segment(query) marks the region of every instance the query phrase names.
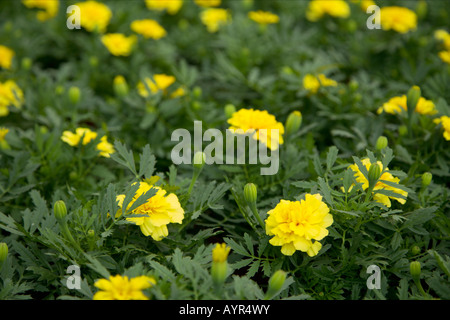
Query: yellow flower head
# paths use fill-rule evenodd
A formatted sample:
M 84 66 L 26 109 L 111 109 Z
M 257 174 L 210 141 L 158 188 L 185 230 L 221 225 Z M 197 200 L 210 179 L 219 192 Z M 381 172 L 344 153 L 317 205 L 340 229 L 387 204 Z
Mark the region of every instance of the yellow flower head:
M 139 187 L 128 207 L 129 209 L 137 199 L 143 194 L 147 192 L 152 188 L 156 189 L 156 194 L 150 198 L 143 204 L 138 207 L 131 212 L 131 216 L 127 217 L 126 220 L 134 223 L 139 226 L 142 232 L 146 236 L 151 236 L 155 241 L 159 241 L 168 235 L 168 230 L 167 225 L 170 223 L 177 223 L 181 224 L 184 217 L 184 211 L 180 204 L 177 196 L 173 194 L 166 195 L 166 191 L 158 187 L 150 185 L 145 182 L 140 182 Z M 117 212 L 116 216 L 120 216 L 123 210 L 122 205 L 126 195 L 117 195 L 118 204 L 121 209 Z M 141 215 L 138 217 L 133 217 L 132 214 Z
M 136 36 L 132 35 L 128 37 L 123 34 L 119 33 L 111 33 L 102 36 L 101 40 L 111 54 L 115 56 L 129 56 L 137 39 L 136 40 Z
M 270 24 L 274 24 L 279 22 L 279 16 L 270 12 L 263 11 L 259 10 L 260 11 L 252 11 L 248 13 L 248 17 L 259 24 L 265 25 Z
M 202 7 L 216 7 L 220 5 L 221 4 L 221 0 L 194 0 L 194 2 L 198 5 Z
M 112 13 L 108 6 L 102 3 L 95 1 L 90 0 L 85 2 L 75 3 L 80 9 L 80 14 L 81 18 L 80 20 L 81 26 L 90 32 L 97 31 L 101 33 L 105 32 L 110 20 L 112 16 Z
M 401 96 L 397 96 L 390 99 L 386 102 L 380 107 L 378 108 L 377 113 L 380 114 L 384 112 L 392 114 L 400 113 L 407 110 L 407 98 L 406 94 Z M 420 97 L 416 107 L 415 111 L 421 114 L 428 115 L 433 115 L 437 113 L 437 111 L 433 102 L 422 97 Z
M 444 46 L 447 50 L 450 50 L 450 35 L 446 30 L 442 30 L 436 30 L 434 34 L 435 39 L 436 39 L 442 42 Z
M 379 190 L 383 189 L 392 191 L 405 197 L 407 197 L 408 193 L 401 189 L 388 185 L 380 180 L 392 182 L 398 184 L 400 180 L 399 178 L 395 177 L 390 173 L 388 168 L 385 169 L 388 170 L 383 173 L 374 187 L 373 190 Z M 407 201 L 405 199 L 398 197 L 383 195 L 385 194 L 375 193 L 373 199 L 377 202 L 381 203 L 387 207 L 391 207 L 391 203 L 390 199 L 393 199 L 403 204 Z M 349 167 L 354 171 L 356 180 L 358 183 L 362 183 L 362 187 L 365 191 L 369 186 L 369 182 L 363 174 L 358 168 L 357 164 L 354 164 Z M 368 172 L 371 165 L 370 159 L 366 158 L 361 161 L 366 168 Z M 378 161 L 377 164 L 383 171 L 383 166 L 381 161 Z
M 440 51 L 438 54 L 441 60 L 446 63 L 449 64 L 450 64 L 450 50 L 446 51 Z
M 284 143 L 283 139 L 284 127 L 282 123 L 277 121 L 275 117 L 267 112 L 266 110 L 241 109 L 238 111 L 233 113 L 230 119 L 228 119 L 228 124 L 230 124 L 229 130 L 233 131 L 236 133 L 252 134 L 253 132 L 252 138 L 265 144 L 269 149 L 274 150 L 278 149 L 279 145 Z M 272 130 L 276 130 L 274 136 L 272 136 Z
M 161 91 L 164 95 L 167 93 L 167 89 L 174 83 L 175 83 L 176 79 L 174 76 L 163 74 L 155 74 L 152 79 L 147 77 L 144 79 L 145 83 L 139 82 L 137 86 L 139 94 L 144 97 L 148 97 L 149 94 L 147 88 L 148 87 L 153 95 Z
M 21 108 L 24 102 L 24 96 L 22 90 L 18 86 L 13 80 L 8 80 L 3 83 L 0 82 L 0 116 L 6 116 L 10 113 L 8 107 L 13 106 L 19 109 Z
M 144 19 L 142 20 L 136 20 L 131 23 L 131 30 L 132 30 L 137 33 L 144 36 L 145 38 L 150 39 L 149 38 L 157 40 L 165 36 L 166 36 L 167 32 L 166 31 L 157 21 L 149 19 Z
M 393 30 L 399 33 L 406 33 L 411 30 L 415 30 L 417 26 L 417 16 L 415 12 L 409 9 L 404 7 L 394 6 L 384 7 L 380 9 L 381 26 L 383 30 Z
M 183 0 L 145 0 L 146 5 L 148 9 L 152 10 L 161 11 L 167 10 L 167 13 L 173 15 L 177 13 L 179 11 L 183 4 Z
M 129 279 L 127 276 L 115 275 L 117 276 L 110 276 L 109 279 L 101 279 L 96 281 L 94 285 L 101 290 L 94 294 L 93 300 L 146 300 L 150 299 L 141 291 L 151 287 L 157 283 L 153 277 L 144 276 L 140 276 Z
M 340 18 L 345 18 L 349 17 L 350 13 L 350 8 L 346 1 L 342 0 L 311 0 L 308 7 L 306 14 L 307 19 L 314 22 L 321 18 L 325 15 L 329 15 L 333 17 Z
M 0 127 L 0 142 L 5 140 L 5 138 L 9 131 L 9 129 L 2 127 Z
M 215 8 L 211 8 L 205 10 L 200 13 L 200 17 L 203 24 L 206 25 L 208 31 L 212 33 L 216 32 L 219 30 L 220 26 L 225 25 L 231 21 L 231 17 L 230 13 L 227 9 Z
M 215 262 L 225 262 L 231 249 L 230 247 L 226 246 L 227 245 L 224 243 L 219 244 L 218 242 L 212 251 L 212 261 Z
M 322 85 L 322 87 L 337 86 L 337 82 L 331 79 L 327 78 L 324 74 L 320 74 L 317 76 L 310 74 L 306 74 L 303 79 L 303 85 L 305 89 L 311 93 L 316 94 L 319 89 Z
M 326 228 L 330 226 L 333 222 L 333 218 L 329 211 L 328 206 L 322 201 L 322 197 L 318 194 L 305 194 L 305 200 L 295 201 L 281 200 L 274 209 L 268 211 L 268 218 L 265 220 L 266 224 L 266 234 L 270 236 L 275 236 L 268 241 L 274 246 L 281 246 L 281 252 L 285 255 L 292 255 L 297 250 L 305 252 L 310 256 L 315 256 L 323 246 L 318 242 L 328 235 L 328 231 Z
M 22 0 L 22 2 L 26 7 L 31 8 L 35 8 L 42 9 L 44 10 L 40 10 L 37 14 L 37 19 L 41 21 L 45 21 L 52 18 L 57 14 L 59 6 L 59 0 Z
M 97 133 L 92 131 L 87 128 L 77 128 L 74 133 L 70 131 L 64 131 L 61 139 L 66 143 L 74 147 L 80 144 L 80 142 L 85 146 L 93 140 L 97 138 Z M 109 158 L 111 154 L 115 152 L 113 145 L 108 142 L 106 136 L 103 136 L 100 141 L 97 145 L 97 150 L 101 151 L 98 155 Z
M 438 124 L 440 123 L 442 126 L 444 130 L 443 137 L 448 141 L 450 141 L 450 117 L 448 116 L 441 116 L 441 117 L 434 120 L 434 122 Z
M 0 67 L 5 69 L 9 69 L 11 68 L 12 60 L 15 54 L 14 51 L 7 47 L 2 45 L 0 45 Z

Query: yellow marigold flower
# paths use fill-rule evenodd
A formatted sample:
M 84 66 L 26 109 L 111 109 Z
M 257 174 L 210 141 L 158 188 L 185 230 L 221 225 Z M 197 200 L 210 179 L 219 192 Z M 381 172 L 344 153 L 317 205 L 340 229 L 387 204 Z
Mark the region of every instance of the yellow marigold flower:
M 8 107 L 12 106 L 20 109 L 24 102 L 24 96 L 22 91 L 16 83 L 12 80 L 8 80 L 3 83 L 0 82 L 0 116 L 6 116 L 10 113 Z
M 140 276 L 129 279 L 127 276 L 115 275 L 117 276 L 110 276 L 109 279 L 101 279 L 96 281 L 94 285 L 100 290 L 93 295 L 93 300 L 146 300 L 150 299 L 141 291 L 151 287 L 156 284 L 156 280 L 152 277 L 144 276 Z
M 194 2 L 198 5 L 202 7 L 216 7 L 220 5 L 221 4 L 221 0 L 194 0 Z
M 434 120 L 435 123 L 440 124 L 441 124 L 444 129 L 444 133 L 443 134 L 444 138 L 448 141 L 450 141 L 450 117 L 448 116 L 441 116 L 441 117 Z
M 58 10 L 59 6 L 59 0 L 22 0 L 22 2 L 26 7 L 31 8 L 35 8 L 42 9 L 44 10 L 40 10 L 37 14 L 37 19 L 41 21 L 45 21 L 52 18 L 57 15 Z
M 70 145 L 74 147 L 80 144 L 80 142 L 85 146 L 93 140 L 97 138 L 97 133 L 92 131 L 87 128 L 77 128 L 74 133 L 70 131 L 64 131 L 61 140 Z M 100 151 L 99 155 L 108 158 L 111 154 L 115 152 L 113 145 L 108 142 L 106 136 L 102 136 L 100 141 L 97 145 L 97 149 Z
M 444 46 L 447 50 L 450 50 L 450 35 L 446 30 L 442 30 L 436 30 L 434 34 L 435 39 L 436 39 L 442 42 Z
M 315 75 L 310 74 L 306 74 L 303 79 L 303 85 L 306 90 L 314 94 L 318 91 L 321 86 L 323 87 L 336 86 L 337 86 L 337 82 L 331 79 L 327 78 L 324 74 L 320 74 L 316 77 Z
M 15 54 L 14 51 L 7 47 L 2 45 L 0 45 L 0 67 L 6 69 L 10 69 L 12 64 L 12 60 Z
M 390 99 L 380 107 L 378 108 L 377 113 L 380 114 L 384 112 L 392 114 L 400 113 L 407 110 L 407 98 L 406 94 L 401 96 L 397 96 Z M 433 115 L 437 113 L 437 111 L 433 102 L 422 97 L 420 97 L 416 107 L 415 111 L 421 114 L 428 115 Z
M 292 255 L 297 250 L 305 252 L 310 256 L 314 256 L 318 253 L 322 246 L 319 241 L 328 235 L 328 231 L 326 228 L 330 226 L 333 222 L 333 217 L 329 212 L 329 208 L 322 200 L 322 196 L 318 194 L 305 194 L 305 200 L 297 201 L 280 200 L 276 207 L 268 212 L 268 218 L 265 220 L 266 224 L 266 234 L 270 236 L 275 236 L 268 241 L 274 246 L 281 246 L 281 252 L 285 255 Z
M 212 251 L 212 261 L 215 262 L 222 262 L 226 261 L 231 248 L 227 246 L 226 245 L 225 243 L 221 243 L 220 245 L 218 242 Z
M 380 9 L 380 18 L 381 26 L 383 30 L 393 30 L 399 33 L 407 33 L 408 31 L 416 29 L 417 25 L 417 16 L 415 12 L 409 9 L 404 7 L 394 6 L 384 7 Z
M 168 88 L 177 80 L 174 76 L 163 74 L 155 74 L 152 79 L 147 77 L 144 80 L 145 84 L 141 81 L 138 83 L 137 88 L 140 95 L 144 97 L 148 97 L 149 93 L 146 87 L 148 87 L 153 95 L 161 91 L 163 94 L 167 94 Z M 181 93 L 179 90 L 175 95 L 180 95 Z M 172 94 L 175 94 L 176 90 L 175 92 Z
M 446 51 L 440 51 L 438 54 L 441 60 L 446 63 L 449 64 L 450 64 L 450 50 Z
M 279 22 L 279 16 L 270 12 L 263 11 L 259 10 L 260 11 L 252 11 L 248 13 L 248 17 L 259 24 L 265 25 L 270 24 L 274 24 Z
M 307 19 L 314 22 L 321 18 L 325 15 L 329 15 L 333 17 L 340 18 L 345 18 L 349 17 L 350 13 L 350 8 L 346 1 L 342 0 L 311 0 L 308 7 L 306 14 Z
M 386 171 L 381 175 L 373 189 L 374 191 L 383 189 L 392 191 L 405 197 L 407 197 L 408 193 L 401 189 L 390 186 L 381 181 L 382 180 L 392 182 L 398 184 L 400 180 L 399 178 L 395 177 L 387 171 L 390 169 L 386 167 Z M 396 200 L 402 204 L 403 204 L 407 201 L 402 198 L 389 196 L 378 193 L 375 193 L 373 197 L 375 201 L 383 204 L 387 207 L 391 207 L 391 203 L 390 199 Z M 369 181 L 364 176 L 362 172 L 358 168 L 357 163 L 349 166 L 355 173 L 356 182 L 364 184 L 361 186 L 365 191 L 369 186 Z M 369 171 L 371 164 L 370 159 L 366 158 L 361 160 L 362 164 L 367 168 L 367 171 Z M 378 161 L 377 164 L 383 171 L 383 166 L 381 161 Z
M 137 199 L 143 194 L 153 188 L 157 190 L 156 194 L 150 198 L 146 202 L 135 209 L 130 213 L 140 215 L 139 217 L 134 217 L 131 215 L 125 219 L 134 223 L 139 226 L 142 232 L 146 236 L 151 236 L 155 241 L 159 241 L 168 235 L 168 230 L 167 225 L 170 223 L 177 223 L 181 224 L 184 217 L 184 211 L 180 204 L 177 196 L 172 193 L 166 196 L 166 191 L 158 187 L 150 185 L 145 182 L 140 182 L 139 187 L 128 207 L 129 209 Z M 123 210 L 122 205 L 126 195 L 118 195 L 117 198 L 119 207 L 121 208 L 116 215 L 117 217 L 121 215 Z
M 231 21 L 231 17 L 230 13 L 227 9 L 215 8 L 211 8 L 205 10 L 200 13 L 200 17 L 203 24 L 206 25 L 208 31 L 212 33 L 216 32 L 219 30 L 220 26 L 224 25 L 230 22 Z
M 134 35 L 128 37 L 123 34 L 119 33 L 111 33 L 102 36 L 101 41 L 106 47 L 110 53 L 116 56 L 129 56 L 137 39 Z
M 135 32 L 142 35 L 146 38 L 149 39 L 149 38 L 157 40 L 163 37 L 167 34 L 166 30 L 156 21 L 151 19 L 144 19 L 142 20 L 136 20 L 131 23 L 131 29 Z
M 81 21 L 80 22 L 81 26 L 90 32 L 97 31 L 101 33 L 105 32 L 110 20 L 112 16 L 112 12 L 107 5 L 96 1 L 90 1 L 80 2 L 75 4 L 80 8 Z
M 282 123 L 277 121 L 275 117 L 267 112 L 266 110 L 242 109 L 233 113 L 231 118 L 226 121 L 230 124 L 229 130 L 233 131 L 236 133 L 253 133 L 252 138 L 265 144 L 269 149 L 274 150 L 278 149 L 279 145 L 284 143 L 283 139 L 284 127 Z M 276 135 L 272 137 L 272 129 L 278 130 Z
M 145 1 L 147 8 L 151 10 L 162 11 L 166 10 L 169 14 L 173 15 L 177 13 L 181 8 L 183 4 L 183 0 L 145 0 Z

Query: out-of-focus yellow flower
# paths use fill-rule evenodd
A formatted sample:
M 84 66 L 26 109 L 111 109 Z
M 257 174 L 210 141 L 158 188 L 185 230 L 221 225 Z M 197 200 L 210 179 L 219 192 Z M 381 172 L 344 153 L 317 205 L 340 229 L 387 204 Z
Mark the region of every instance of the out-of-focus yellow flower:
M 161 91 L 164 95 L 168 95 L 168 89 L 171 85 L 175 83 L 176 79 L 174 76 L 163 74 L 156 74 L 151 78 L 145 77 L 144 82 L 140 81 L 137 86 L 139 94 L 143 97 L 148 97 L 149 93 L 147 87 L 149 88 L 152 94 L 156 94 Z M 173 98 L 179 97 L 185 95 L 185 91 L 181 86 L 171 93 L 170 97 Z
M 0 67 L 6 69 L 10 69 L 12 64 L 12 60 L 15 54 L 14 51 L 7 47 L 2 45 L 0 45 Z
M 442 116 L 438 118 L 433 121 L 437 124 L 441 124 L 444 130 L 443 137 L 448 141 L 450 141 L 450 117 L 448 116 Z
M 448 51 L 440 51 L 438 54 L 441 60 L 446 63 L 449 64 L 450 64 L 450 50 Z
M 153 39 L 157 40 L 163 37 L 167 34 L 166 30 L 156 21 L 151 19 L 145 19 L 141 20 L 136 20 L 131 23 L 131 30 L 143 36 L 148 39 L 150 38 Z
M 80 8 L 80 23 L 83 28 L 90 32 L 97 31 L 101 33 L 105 32 L 108 25 L 112 16 L 112 12 L 107 5 L 100 2 L 89 0 L 90 1 L 80 2 L 75 4 Z
M 373 191 L 384 189 L 385 190 L 390 190 L 405 197 L 409 196 L 407 192 L 401 189 L 388 185 L 380 180 L 392 182 L 398 184 L 400 180 L 399 178 L 395 177 L 390 173 L 386 167 L 386 171 L 379 178 L 373 189 Z M 391 207 L 391 203 L 390 199 L 394 199 L 403 205 L 406 201 L 405 199 L 398 197 L 383 195 L 385 194 L 375 193 L 373 197 L 375 201 L 383 204 L 387 207 Z M 365 191 L 369 186 L 369 182 L 363 174 L 358 168 L 357 164 L 352 164 L 354 165 L 350 165 L 351 170 L 354 171 L 356 180 L 358 183 L 362 183 L 362 187 Z M 371 164 L 370 159 L 366 158 L 361 160 L 362 164 L 366 167 L 367 171 L 369 171 Z M 377 164 L 383 171 L 383 165 L 381 161 L 378 161 Z
M 231 15 L 229 11 L 230 10 L 218 8 L 211 8 L 205 10 L 200 13 L 200 17 L 203 24 L 206 25 L 208 31 L 212 33 L 216 32 L 219 30 L 220 26 L 228 24 L 231 20 Z
M 156 284 L 156 280 L 152 277 L 144 276 L 140 276 L 129 279 L 127 276 L 115 275 L 117 276 L 110 276 L 109 279 L 101 279 L 96 281 L 94 285 L 100 290 L 93 295 L 93 300 L 146 300 L 150 299 L 141 291 L 151 287 Z
M 439 29 L 441 30 L 436 30 L 434 34 L 435 39 L 436 39 L 442 42 L 444 46 L 447 50 L 450 50 L 450 34 L 445 30 Z
M 74 133 L 70 131 L 64 131 L 61 139 L 66 143 L 74 147 L 80 144 L 80 142 L 85 146 L 93 140 L 97 138 L 97 133 L 92 131 L 88 128 L 77 128 Z M 109 158 L 111 154 L 115 152 L 113 145 L 108 142 L 106 136 L 102 136 L 100 141 L 97 145 L 97 150 L 101 151 L 98 155 Z
M 230 247 L 226 246 L 227 245 L 224 243 L 219 244 L 218 242 L 212 251 L 212 261 L 215 262 L 222 262 L 226 261 L 228 256 L 231 249 Z
M 145 1 L 147 8 L 151 10 L 162 11 L 166 10 L 169 14 L 173 15 L 177 13 L 181 8 L 183 4 L 183 0 L 145 0 Z
M 280 144 L 284 143 L 283 137 L 284 131 L 284 127 L 282 123 L 277 121 L 275 117 L 267 112 L 266 110 L 242 109 L 233 113 L 231 118 L 226 121 L 230 124 L 229 130 L 239 134 L 252 134 L 252 138 L 265 144 L 269 149 L 274 150 L 278 149 Z M 272 130 L 276 130 L 274 136 L 272 136 Z
M 330 226 L 333 222 L 333 217 L 329 212 L 329 208 L 322 200 L 322 196 L 318 194 L 305 194 L 305 200 L 295 201 L 281 200 L 274 209 L 268 211 L 268 218 L 265 220 L 266 224 L 266 234 L 274 237 L 268 242 L 274 246 L 281 246 L 281 252 L 285 255 L 291 256 L 297 250 L 305 252 L 310 256 L 316 256 L 322 246 L 319 241 L 328 235 L 328 231 L 326 228 Z
M 4 82 L 5 83 L 0 82 L 0 116 L 6 116 L 10 113 L 8 107 L 12 106 L 20 109 L 24 102 L 24 96 L 22 91 L 16 83 L 12 80 L 8 80 Z
M 381 26 L 383 30 L 393 30 L 399 33 L 406 33 L 412 30 L 415 30 L 417 26 L 417 16 L 415 12 L 409 9 L 404 7 L 394 6 L 384 7 L 380 9 L 380 20 Z
M 128 56 L 130 55 L 135 44 L 137 40 L 135 35 L 128 36 L 128 37 L 121 33 L 109 33 L 111 34 L 106 34 L 101 37 L 101 40 L 111 54 L 115 56 Z
M 37 19 L 41 21 L 45 21 L 52 18 L 57 15 L 59 6 L 59 0 L 22 0 L 22 2 L 26 7 L 31 8 L 35 8 L 42 9 L 44 10 L 39 10 L 37 13 Z
M 139 188 L 128 206 L 129 209 L 139 197 L 153 188 L 156 189 L 156 193 L 143 204 L 132 210 L 131 215 L 126 218 L 126 220 L 134 223 L 139 226 L 142 232 L 146 236 L 151 236 L 155 241 L 159 241 L 168 235 L 168 230 L 167 225 L 170 223 L 177 223 L 181 224 L 184 217 L 184 211 L 180 204 L 177 196 L 173 193 L 166 195 L 167 192 L 159 187 L 153 186 L 145 182 L 139 182 Z M 120 208 L 116 214 L 118 218 L 122 213 L 122 205 L 126 195 L 117 195 L 118 204 Z M 133 214 L 139 215 L 139 217 L 133 217 Z
M 327 78 L 324 74 L 320 74 L 317 76 L 310 74 L 306 74 L 303 79 L 303 85 L 306 90 L 313 94 L 317 93 L 317 92 L 321 86 L 324 87 L 337 86 L 337 82 L 334 80 Z
M 311 0 L 308 7 L 306 14 L 306 18 L 310 21 L 317 21 L 325 15 L 329 15 L 333 17 L 340 18 L 345 18 L 349 17 L 350 13 L 350 8 L 346 1 L 342 0 Z
M 216 7 L 220 5 L 221 4 L 221 0 L 194 0 L 194 2 L 198 5 L 202 7 Z
M 279 22 L 279 16 L 270 12 L 264 11 L 258 10 L 260 11 L 252 11 L 248 13 L 248 17 L 259 24 L 264 25 L 270 24 L 274 24 Z
M 401 96 L 397 96 L 390 99 L 380 107 L 378 108 L 377 113 L 380 114 L 384 112 L 392 114 L 400 113 L 407 110 L 407 98 L 406 94 Z M 437 113 L 437 111 L 433 102 L 422 97 L 420 97 L 416 106 L 415 111 L 421 114 L 428 115 L 433 115 Z
M 9 131 L 9 129 L 2 127 L 0 127 L 0 142 L 5 140 L 5 138 Z

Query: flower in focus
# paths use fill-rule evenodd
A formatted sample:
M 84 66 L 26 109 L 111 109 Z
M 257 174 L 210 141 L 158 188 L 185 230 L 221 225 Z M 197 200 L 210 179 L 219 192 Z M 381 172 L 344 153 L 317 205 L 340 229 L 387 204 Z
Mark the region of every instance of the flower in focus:
M 259 10 L 260 11 L 252 11 L 248 13 L 248 17 L 259 24 L 265 25 L 270 24 L 274 24 L 279 22 L 279 16 L 270 12 L 263 11 Z
M 22 0 L 22 2 L 26 7 L 31 8 L 35 8 L 42 9 L 44 10 L 39 10 L 37 14 L 37 19 L 41 21 L 45 21 L 52 18 L 57 15 L 58 10 L 59 6 L 59 0 Z
M 215 262 L 222 262 L 226 261 L 231 248 L 227 246 L 226 245 L 225 243 L 221 243 L 220 245 L 218 242 L 212 251 L 212 261 Z
M 14 51 L 7 47 L 2 45 L 0 45 L 0 67 L 5 69 L 9 69 L 11 68 L 12 60 L 15 54 Z
M 165 36 L 166 36 L 167 32 L 166 31 L 157 21 L 149 19 L 145 19 L 141 20 L 136 20 L 131 23 L 131 29 L 135 32 L 142 35 L 146 38 L 149 39 L 149 38 L 157 40 Z
M 434 120 L 435 123 L 440 124 L 441 124 L 444 129 L 444 133 L 443 134 L 444 138 L 448 141 L 450 141 L 450 117 L 448 116 L 441 116 L 441 117 Z
M 166 10 L 169 14 L 173 15 L 177 13 L 181 8 L 183 4 L 183 0 L 145 0 L 145 1 L 147 8 L 151 10 L 162 11 Z
M 397 184 L 399 183 L 400 179 L 394 176 L 387 170 L 389 170 L 386 166 L 386 171 L 379 178 L 372 191 L 380 190 L 382 189 L 392 191 L 405 197 L 406 198 L 409 193 L 401 189 L 389 185 L 383 182 L 382 180 L 391 182 Z M 391 207 L 391 203 L 390 199 L 394 199 L 403 205 L 406 201 L 406 200 L 402 198 L 393 196 L 388 196 L 380 193 L 376 193 L 372 196 L 375 201 L 384 205 L 387 207 Z M 354 165 L 350 165 L 350 169 L 354 171 L 356 180 L 358 183 L 362 183 L 362 187 L 365 191 L 369 186 L 369 182 L 363 174 L 358 168 L 357 164 L 352 164 Z M 361 161 L 369 172 L 371 165 L 370 159 L 366 158 Z M 381 161 L 378 161 L 377 164 L 383 171 L 383 166 Z
M 112 13 L 108 6 L 100 2 L 89 0 L 87 1 L 74 4 L 80 8 L 81 22 L 80 20 L 81 26 L 90 32 L 97 31 L 101 33 L 105 32 L 110 20 L 112 16 Z
M 394 6 L 384 7 L 380 9 L 380 18 L 381 26 L 383 30 L 393 30 L 400 33 L 407 33 L 408 31 L 416 29 L 417 25 L 417 16 L 415 12 L 409 9 L 404 7 Z
M 97 133 L 92 131 L 87 128 L 77 128 L 74 133 L 70 131 L 64 131 L 61 139 L 66 143 L 74 147 L 80 144 L 85 145 L 89 143 L 93 140 L 97 138 Z M 98 155 L 109 158 L 111 154 L 115 152 L 113 145 L 108 142 L 106 136 L 102 136 L 100 141 L 97 145 L 97 150 L 101 151 Z
M 407 110 L 407 98 L 406 94 L 401 96 L 397 96 L 390 99 L 386 102 L 380 107 L 378 108 L 377 113 L 380 114 L 384 112 L 392 114 L 400 113 Z M 438 113 L 433 102 L 422 97 L 420 97 L 416 107 L 415 111 L 421 114 L 428 115 L 432 115 Z
M 238 111 L 233 113 L 231 118 L 226 121 L 231 125 L 229 130 L 239 134 L 252 134 L 252 138 L 265 144 L 269 149 L 274 150 L 278 149 L 279 145 L 284 143 L 283 139 L 284 127 L 282 123 L 278 122 L 274 116 L 270 114 L 265 110 L 241 109 Z M 276 130 L 274 137 L 272 130 Z
M 131 215 L 126 218 L 126 220 L 134 223 L 139 226 L 142 232 L 146 236 L 151 236 L 155 241 L 159 241 L 168 235 L 168 230 L 167 225 L 170 223 L 177 223 L 181 224 L 184 217 L 184 211 L 180 204 L 177 196 L 172 193 L 166 196 L 166 191 L 158 187 L 150 185 L 145 182 L 139 182 L 139 188 L 127 207 L 130 208 L 137 199 L 151 189 L 156 189 L 156 193 L 143 204 L 132 210 Z M 126 195 L 117 195 L 118 204 L 121 209 L 117 212 L 116 217 L 120 216 L 123 210 L 122 206 Z M 139 217 L 132 217 L 133 214 L 139 215 Z
M 321 18 L 325 15 L 329 15 L 333 17 L 340 18 L 345 18 L 349 17 L 350 13 L 350 8 L 346 1 L 342 0 L 310 0 L 306 14 L 307 19 L 314 22 Z
M 274 209 L 268 211 L 268 218 L 265 220 L 266 224 L 266 234 L 270 236 L 275 236 L 268 241 L 274 246 L 281 246 L 281 252 L 285 255 L 291 256 L 297 250 L 305 252 L 310 256 L 316 256 L 322 246 L 319 241 L 328 235 L 328 231 L 326 228 L 330 226 L 333 222 L 333 217 L 329 212 L 329 208 L 322 200 L 322 196 L 318 194 L 306 194 L 304 200 L 296 201 L 281 200 Z
M 110 276 L 109 279 L 101 279 L 96 281 L 94 285 L 100 290 L 93 295 L 93 300 L 146 300 L 150 299 L 141 291 L 151 287 L 156 284 L 156 280 L 152 277 L 144 276 L 140 276 L 129 279 L 127 276 L 115 275 L 117 276 Z
M 221 4 L 221 0 L 194 0 L 194 2 L 198 5 L 202 7 L 216 7 L 220 5 Z
M 163 74 L 155 74 L 152 79 L 147 77 L 144 80 L 144 82 L 140 81 L 137 86 L 139 94 L 143 97 L 148 97 L 149 93 L 147 87 L 149 88 L 151 93 L 154 94 L 161 92 L 165 95 L 168 93 L 168 89 L 171 85 L 175 83 L 176 79 L 174 76 Z M 185 94 L 185 90 L 181 87 L 174 90 L 170 96 L 172 98 L 180 97 Z
M 331 79 L 327 78 L 324 74 L 320 74 L 317 76 L 310 74 L 306 74 L 303 79 L 303 85 L 305 89 L 311 93 L 316 94 L 319 89 L 322 85 L 322 87 L 337 86 L 337 82 Z
M 136 36 L 132 35 L 128 37 L 123 34 L 119 33 L 111 33 L 102 36 L 101 41 L 106 47 L 110 53 L 116 56 L 129 56 L 137 39 L 136 40 Z
M 4 82 L 0 82 L 0 116 L 6 116 L 10 113 L 8 107 L 13 106 L 20 110 L 24 102 L 24 96 L 22 90 L 18 86 L 13 80 L 8 80 Z
M 208 31 L 212 33 L 216 32 L 219 30 L 220 26 L 224 25 L 230 22 L 231 20 L 231 16 L 228 10 L 219 8 L 212 8 L 204 10 L 200 13 L 200 17 L 203 24 L 206 25 Z

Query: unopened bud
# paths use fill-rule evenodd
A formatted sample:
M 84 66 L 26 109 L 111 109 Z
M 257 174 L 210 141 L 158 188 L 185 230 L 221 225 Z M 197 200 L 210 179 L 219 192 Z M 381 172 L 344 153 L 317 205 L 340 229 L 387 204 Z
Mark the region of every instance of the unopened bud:
M 373 165 L 372 163 L 369 169 L 368 174 L 369 187 L 371 187 L 373 188 L 380 177 L 381 175 L 381 168 L 379 164 L 378 163 L 374 163 Z
M 270 299 L 280 291 L 286 279 L 286 274 L 287 273 L 282 270 L 278 270 L 273 274 L 269 280 L 268 289 L 266 294 L 266 298 Z
M 404 125 L 403 125 L 399 127 L 399 135 L 401 136 L 405 136 L 407 134 L 408 130 L 406 126 Z
M 425 187 L 426 187 L 431 183 L 432 179 L 432 174 L 429 172 L 425 172 L 422 176 L 422 186 Z
M 294 72 L 292 68 L 288 66 L 284 66 L 282 69 L 282 73 L 287 74 L 285 75 L 290 75 L 294 74 Z
M 64 201 L 60 200 L 59 200 L 55 202 L 54 207 L 54 214 L 57 220 L 60 221 L 61 221 L 66 217 L 67 213 L 67 209 Z
M 413 276 L 414 281 L 416 281 L 420 279 L 421 269 L 421 265 L 419 261 L 414 261 L 410 263 L 410 271 L 412 278 Z
M 77 104 L 79 102 L 81 94 L 80 90 L 78 87 L 74 87 L 74 86 L 69 88 L 69 92 L 68 93 L 70 102 L 73 104 Z
M 255 184 L 251 183 L 247 183 L 244 187 L 244 199 L 245 199 L 247 203 L 252 204 L 250 203 L 255 203 L 257 199 L 257 188 Z
M 201 169 L 204 165 L 206 161 L 206 157 L 204 153 L 199 151 L 200 152 L 196 152 L 193 159 L 193 164 L 194 168 L 199 169 Z
M 5 261 L 6 261 L 8 253 L 8 247 L 6 243 L 2 242 L 0 244 L 0 265 Z
M 213 280 L 216 285 L 220 285 L 223 284 L 227 276 L 228 271 L 228 267 L 227 258 L 231 248 L 227 246 L 224 242 L 220 244 L 216 244 L 212 251 L 212 260 L 211 275 Z
M 408 91 L 407 96 L 407 108 L 409 113 L 412 113 L 416 108 L 418 102 L 421 96 L 421 90 L 418 86 L 414 86 Z
M 301 125 L 302 121 L 302 115 L 300 111 L 293 111 L 288 117 L 286 121 L 286 134 L 292 134 L 298 131 Z
M 197 86 L 193 88 L 192 93 L 195 98 L 200 98 L 202 94 L 202 90 L 201 87 Z
M 128 85 L 125 79 L 122 75 L 118 75 L 114 78 L 113 83 L 113 85 L 115 93 L 117 96 L 122 97 L 126 96 L 128 93 L 129 92 Z
M 381 150 L 387 147 L 388 143 L 388 139 L 384 136 L 380 136 L 377 140 L 376 144 L 376 148 L 377 150 Z
M 24 57 L 21 62 L 22 68 L 25 70 L 29 70 L 31 68 L 32 64 L 32 60 L 28 57 Z
M 420 247 L 416 245 L 415 245 L 413 246 L 412 246 L 410 250 L 413 255 L 416 255 L 420 253 L 421 251 Z
M 231 104 L 227 104 L 224 108 L 225 114 L 227 118 L 231 118 L 234 113 L 236 112 L 236 108 L 235 106 Z

